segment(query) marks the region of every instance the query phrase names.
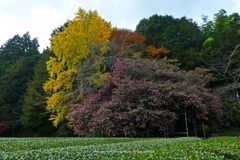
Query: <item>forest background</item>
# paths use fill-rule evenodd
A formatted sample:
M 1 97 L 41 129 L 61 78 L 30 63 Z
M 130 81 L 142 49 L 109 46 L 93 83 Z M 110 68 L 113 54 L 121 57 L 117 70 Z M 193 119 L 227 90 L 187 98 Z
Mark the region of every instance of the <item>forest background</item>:
M 28 32 L 22 36 L 16 35 L 0 47 L 0 136 L 71 136 L 75 135 L 88 136 L 124 136 L 133 137 L 156 136 L 177 131 L 186 131 L 186 127 L 182 123 L 183 115 L 188 115 L 186 120 L 190 135 L 199 135 L 198 129 L 204 127 L 209 133 L 228 128 L 240 126 L 239 84 L 240 70 L 239 66 L 240 56 L 240 18 L 238 13 L 227 14 L 226 10 L 220 10 L 211 20 L 206 16 L 202 16 L 204 23 L 200 26 L 192 20 L 185 17 L 177 18 L 170 16 L 153 15 L 140 21 L 135 31 L 112 27 L 110 22 L 105 21 L 96 11 L 85 11 L 80 8 L 75 17 L 53 31 L 51 35 L 51 46 L 41 53 L 37 50 L 39 46 L 37 38 L 31 38 Z

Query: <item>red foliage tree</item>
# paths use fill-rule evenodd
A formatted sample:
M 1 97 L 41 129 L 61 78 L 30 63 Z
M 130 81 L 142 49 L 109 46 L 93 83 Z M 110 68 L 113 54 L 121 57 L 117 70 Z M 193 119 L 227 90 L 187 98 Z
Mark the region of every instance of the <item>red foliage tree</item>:
M 162 47 L 158 48 L 156 48 L 152 45 L 150 45 L 146 47 L 146 52 L 148 53 L 148 57 L 150 58 L 154 58 L 159 59 L 161 58 L 162 55 L 162 57 L 168 54 L 169 52 L 170 54 L 170 50 L 166 49 Z
M 146 39 L 145 37 L 138 33 L 127 29 L 116 29 L 112 31 L 110 38 L 111 43 L 113 44 L 116 51 L 117 54 L 118 52 L 118 55 L 123 56 L 125 57 L 133 54 L 134 53 L 139 52 L 143 50 L 144 50 L 144 43 Z
M 74 105 L 69 115 L 70 117 L 70 123 L 74 128 L 75 134 L 80 134 L 84 135 L 90 133 L 99 132 L 107 136 L 116 136 L 121 134 L 127 136 L 133 137 L 138 136 L 150 136 L 153 131 L 169 131 L 174 129 L 174 125 L 180 114 L 186 109 L 189 116 L 189 119 L 201 121 L 217 122 L 220 118 L 221 112 L 219 98 L 213 95 L 204 87 L 211 77 L 201 69 L 197 69 L 194 71 L 186 72 L 181 70 L 177 67 L 170 64 L 164 61 L 159 61 L 135 57 L 132 59 L 116 59 L 115 65 L 112 74 L 112 80 L 110 84 L 106 84 L 103 88 L 99 89 L 96 94 L 92 94 L 85 98 L 83 104 Z

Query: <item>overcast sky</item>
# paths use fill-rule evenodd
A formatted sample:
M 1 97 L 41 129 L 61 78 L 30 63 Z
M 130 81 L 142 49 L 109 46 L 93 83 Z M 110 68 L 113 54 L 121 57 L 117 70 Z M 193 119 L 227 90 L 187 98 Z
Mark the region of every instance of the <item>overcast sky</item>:
M 80 7 L 87 11 L 90 10 L 96 10 L 101 17 L 108 21 L 110 21 L 113 27 L 126 28 L 134 30 L 141 19 L 148 18 L 154 14 L 163 15 L 171 15 L 176 18 L 186 16 L 187 18 L 191 18 L 199 24 L 201 23 L 201 15 L 208 15 L 211 20 L 213 15 L 221 9 L 225 9 L 228 14 L 236 12 L 240 14 L 240 0 L 0 0 L 0 45 L 4 44 L 9 39 L 18 34 L 21 36 L 28 31 L 29 31 L 32 38 L 37 37 L 39 41 L 40 46 L 39 50 L 42 51 L 42 49 L 49 45 L 49 40 L 52 30 L 62 25 L 69 19 L 73 19 L 79 7 Z

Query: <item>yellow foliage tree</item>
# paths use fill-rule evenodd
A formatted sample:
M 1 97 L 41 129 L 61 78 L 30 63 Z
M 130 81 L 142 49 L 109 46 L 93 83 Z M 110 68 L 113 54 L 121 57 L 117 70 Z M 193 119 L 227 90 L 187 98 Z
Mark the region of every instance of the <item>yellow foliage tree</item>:
M 80 8 L 79 9 L 74 19 L 68 21 L 68 26 L 64 28 L 62 32 L 58 32 L 51 40 L 51 45 L 50 49 L 54 52 L 55 56 L 50 59 L 47 63 L 47 69 L 49 73 L 49 79 L 45 83 L 43 87 L 44 89 L 49 95 L 47 103 L 47 110 L 51 111 L 52 114 L 50 118 L 53 122 L 54 126 L 56 126 L 62 121 L 67 118 L 67 114 L 69 109 L 68 103 L 66 99 L 67 95 L 71 93 L 74 89 L 74 82 L 76 79 L 80 62 L 88 57 L 91 53 L 89 46 L 96 44 L 102 46 L 99 50 L 104 55 L 107 51 L 107 45 L 112 29 L 111 24 L 100 17 L 96 11 L 91 11 L 87 12 Z

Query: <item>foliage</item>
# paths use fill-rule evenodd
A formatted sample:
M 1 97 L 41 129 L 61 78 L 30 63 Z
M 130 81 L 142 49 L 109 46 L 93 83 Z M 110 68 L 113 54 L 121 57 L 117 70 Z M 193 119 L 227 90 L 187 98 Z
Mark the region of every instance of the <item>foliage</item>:
M 42 53 L 40 58 L 34 68 L 34 75 L 32 79 L 27 84 L 26 95 L 25 93 L 24 99 L 24 103 L 22 109 L 23 112 L 21 116 L 21 122 L 25 130 L 24 132 L 29 136 L 31 135 L 38 136 L 50 136 L 56 129 L 53 128 L 52 123 L 48 120 L 50 115 L 49 111 L 46 111 L 46 107 L 47 103 L 46 94 L 43 89 L 42 86 L 44 82 L 48 79 L 48 73 L 46 67 L 46 63 L 53 54 L 47 49 Z
M 73 20 L 69 20 L 67 27 L 64 27 L 62 32 L 57 32 L 56 36 L 53 36 L 51 40 L 52 41 L 51 48 L 50 48 L 54 53 L 56 57 L 51 57 L 47 64 L 47 69 L 50 76 L 44 85 L 44 89 L 49 95 L 47 102 L 47 108 L 51 113 L 51 120 L 53 120 L 53 124 L 56 126 L 62 121 L 67 118 L 67 114 L 69 106 L 68 104 L 71 99 L 68 99 L 68 95 L 74 90 L 73 86 L 76 79 L 79 65 L 82 60 L 90 55 L 91 51 L 89 47 L 91 45 L 97 44 L 102 46 L 100 50 L 102 54 L 106 53 L 107 49 L 106 44 L 108 41 L 111 31 L 111 25 L 99 16 L 96 11 L 92 11 L 86 12 L 80 8 Z
M 146 52 L 148 53 L 148 57 L 151 58 L 161 59 L 161 57 L 165 57 L 163 56 L 167 54 L 170 53 L 170 50 L 166 49 L 162 47 L 158 48 L 156 48 L 152 45 L 146 47 Z
M 213 128 L 215 127 L 215 123 L 220 119 L 221 111 L 218 97 L 211 94 L 204 87 L 212 77 L 204 72 L 201 68 L 194 71 L 184 72 L 177 67 L 169 64 L 165 61 L 159 61 L 146 59 L 142 59 L 137 56 L 132 59 L 117 59 L 114 66 L 111 83 L 107 84 L 103 87 L 95 94 L 90 95 L 84 99 L 83 104 L 78 104 L 73 106 L 69 116 L 71 116 L 70 123 L 74 128 L 75 134 L 86 135 L 86 134 L 99 132 L 107 136 L 115 136 L 119 135 L 130 136 L 148 136 L 152 135 L 154 131 L 169 131 L 174 129 L 174 124 L 180 114 L 178 113 L 183 113 L 185 108 L 190 116 L 191 120 L 206 121 L 211 122 Z
M 239 88 L 240 68 L 239 62 L 240 60 L 240 38 L 239 34 L 240 22 L 240 17 L 238 13 L 234 13 L 229 15 L 228 16 L 226 10 L 221 10 L 216 14 L 214 16 L 214 20 L 206 20 L 205 24 L 202 27 L 202 31 L 206 39 L 202 46 L 202 50 L 201 57 L 204 62 L 204 67 L 209 68 L 216 78 L 214 82 L 210 86 L 220 95 L 223 100 L 224 108 L 224 113 L 225 117 L 224 122 L 224 126 L 239 126 L 240 119 L 239 118 L 240 109 L 239 108 L 239 100 L 240 86 Z
M 49 160 L 58 159 L 133 159 L 203 159 L 239 159 L 239 139 L 232 137 L 224 137 L 212 138 L 205 140 L 201 140 L 200 138 L 190 138 L 163 139 L 159 138 L 144 139 L 116 138 L 46 138 L 33 138 L 9 139 L 5 138 L 0 140 L 0 158 L 5 160 L 20 159 L 51 159 Z
M 75 82 L 74 83 L 74 87 L 73 92 L 70 93 L 69 97 L 75 98 L 75 103 L 77 99 L 81 100 L 84 97 L 94 92 L 100 87 L 102 86 L 111 79 L 111 75 L 106 71 L 109 71 L 111 66 L 113 62 L 109 59 L 109 54 L 107 53 L 103 55 L 100 50 L 102 46 L 96 45 L 92 45 L 88 48 L 90 48 L 91 52 L 86 58 L 82 59 L 80 63 L 79 64 Z
M 239 99 L 233 99 L 229 101 L 225 100 L 223 104 L 224 118 L 223 116 L 224 120 L 223 122 L 222 120 L 222 124 L 225 128 L 238 127 L 240 124 L 240 108 Z
M 202 49 L 202 53 L 204 56 L 205 60 L 216 63 L 217 61 L 215 60 L 218 60 L 221 64 L 226 57 L 227 56 L 231 54 L 231 53 L 235 48 L 238 43 L 239 45 L 239 40 L 238 31 L 240 27 L 240 17 L 238 13 L 234 13 L 228 16 L 226 11 L 222 9 L 218 13 L 214 15 L 214 20 L 208 20 L 206 16 L 205 21 L 201 28 L 205 41 L 203 44 Z
M 140 34 L 136 32 L 130 31 L 132 30 L 122 29 L 114 29 L 111 34 L 110 39 L 110 44 L 111 42 L 114 46 L 113 48 L 117 55 L 115 56 L 122 57 L 128 57 L 132 55 L 135 53 L 143 51 L 145 47 L 144 44 L 146 38 Z
M 185 18 L 187 17 L 178 18 L 174 18 L 170 16 L 153 15 L 147 19 L 142 19 L 137 26 L 136 31 L 146 37 L 146 43 L 145 41 L 146 46 L 152 45 L 156 48 L 162 47 L 171 51 L 168 55 L 168 58 L 174 59 L 178 59 L 182 65 L 180 67 L 184 69 L 193 69 L 197 66 L 199 66 L 197 58 L 201 48 L 202 40 L 201 32 L 197 24 L 190 19 Z
M 51 39 L 50 39 L 51 41 L 52 37 L 56 36 L 57 34 L 58 33 L 63 31 L 65 27 L 66 29 L 69 25 L 68 21 L 67 23 L 66 21 L 64 24 L 59 27 L 55 28 L 52 32 L 51 35 Z
M 110 23 L 99 17 L 96 11 L 86 12 L 80 8 L 74 19 L 68 21 L 60 27 L 55 29 L 51 35 L 51 50 L 54 54 L 48 60 L 50 52 L 46 49 L 44 54 L 39 54 L 37 37 L 32 40 L 28 32 L 22 36 L 16 35 L 0 47 L 0 136 L 40 135 L 50 135 L 53 130 L 59 136 L 67 136 L 72 135 L 72 131 L 67 125 L 69 108 L 73 105 L 70 116 L 75 117 L 72 121 L 73 127 L 80 134 L 126 136 L 148 136 L 160 132 L 167 132 L 175 128 L 181 120 L 181 115 L 186 109 L 189 124 L 195 128 L 200 125 L 215 127 L 221 113 L 219 109 L 219 99 L 210 93 L 212 91 L 221 96 L 223 112 L 222 123 L 223 127 L 238 127 L 240 122 L 240 85 L 239 81 L 240 77 L 240 17 L 238 13 L 227 14 L 223 9 L 214 15 L 213 19 L 209 20 L 207 16 L 203 16 L 203 25 L 199 27 L 196 23 L 186 17 L 176 18 L 169 16 L 154 15 L 140 21 L 135 32 L 127 29 L 112 29 Z M 48 115 L 58 129 L 52 127 L 47 119 Z M 135 53 L 141 57 L 151 59 L 150 61 L 134 57 Z M 180 68 L 169 65 L 178 62 Z M 209 70 L 193 69 L 200 66 Z M 213 79 L 205 72 L 209 72 L 213 75 Z M 193 70 L 186 72 L 180 69 Z M 211 90 L 203 89 L 207 86 Z
M 33 73 L 33 68 L 39 56 L 38 47 L 38 42 L 36 38 L 32 39 L 31 38 L 28 32 L 22 36 L 16 35 L 11 39 L 8 40 L 5 44 L 1 46 L 0 53 L 0 91 L 1 89 L 0 96 L 0 134 L 5 131 L 5 135 L 16 135 L 16 133 L 20 128 L 20 117 L 22 112 L 22 108 L 24 96 L 25 92 L 26 94 L 26 89 L 28 80 L 32 77 Z

